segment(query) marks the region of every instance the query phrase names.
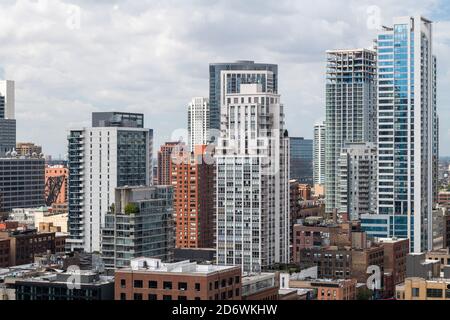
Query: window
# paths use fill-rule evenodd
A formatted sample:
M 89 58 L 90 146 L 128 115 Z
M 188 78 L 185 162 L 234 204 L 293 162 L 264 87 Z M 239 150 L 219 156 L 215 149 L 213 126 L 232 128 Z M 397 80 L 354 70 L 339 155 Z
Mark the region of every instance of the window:
M 221 300 L 225 300 L 226 298 L 226 292 L 222 292 L 221 295 Z
M 148 296 L 148 300 L 157 300 L 157 295 L 155 294 L 149 294 Z
M 202 299 L 200 297 L 196 297 L 195 296 L 194 300 L 198 301 Z
M 170 295 L 163 295 L 163 300 L 172 300 L 172 296 Z
M 427 289 L 427 297 L 430 298 L 442 298 L 443 296 L 443 294 L 442 289 Z
M 143 281 L 141 280 L 134 280 L 134 288 L 143 288 Z
M 235 282 L 237 285 L 240 281 L 240 276 L 236 276 L 235 278 Z
M 172 282 L 165 282 L 167 281 L 163 282 L 163 288 L 166 290 L 171 290 L 172 288 Z
M 134 293 L 134 300 L 143 300 L 142 295 L 141 293 Z
M 420 289 L 418 288 L 412 288 L 412 296 L 415 297 L 419 297 L 420 293 Z
M 158 288 L 157 287 L 157 281 L 149 281 L 148 283 L 148 287 L 154 289 Z
M 222 279 L 221 284 L 221 286 L 222 288 L 226 286 L 226 279 Z
M 187 300 L 187 297 L 185 296 L 178 296 L 178 300 Z
M 200 283 L 195 283 L 195 289 L 196 291 L 200 291 L 201 290 L 201 286 Z
M 121 279 L 120 283 L 121 287 L 121 288 L 125 288 L 126 286 L 126 280 L 125 279 Z
M 228 297 L 229 299 L 233 297 L 233 291 L 231 290 L 229 291 L 228 292 Z
M 121 293 L 120 296 L 120 300 L 126 300 L 126 294 L 125 293 Z
M 187 290 L 187 283 L 183 282 L 179 282 L 178 285 L 178 290 L 185 291 Z
M 238 297 L 240 293 L 239 290 L 239 288 L 236 288 L 235 291 L 235 296 Z
M 233 284 L 233 278 L 230 277 L 228 281 L 228 284 L 229 286 Z
M 219 282 L 217 281 L 215 281 L 214 288 L 217 289 L 219 288 Z

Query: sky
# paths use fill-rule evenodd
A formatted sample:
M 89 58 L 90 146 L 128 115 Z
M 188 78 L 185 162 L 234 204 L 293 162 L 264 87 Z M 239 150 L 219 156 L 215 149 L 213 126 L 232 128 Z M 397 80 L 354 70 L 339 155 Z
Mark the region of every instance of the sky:
M 16 80 L 16 110 L 18 142 L 30 141 L 43 146 L 43 152 L 56 158 L 66 155 L 68 130 L 90 125 L 92 111 L 122 111 L 145 113 L 145 127 L 155 129 L 155 150 L 163 143 L 172 139 L 174 132 L 187 128 L 187 106 L 193 96 L 209 96 L 209 63 L 250 60 L 279 64 L 279 91 L 285 108 L 287 128 L 291 136 L 313 137 L 313 124 L 325 118 L 325 50 L 332 49 L 371 47 L 380 25 L 391 25 L 393 16 L 422 15 L 434 21 L 434 50 L 438 60 L 438 111 L 440 118 L 440 155 L 450 155 L 450 71 L 450 1 L 444 0 L 317 0 L 313 1 L 293 0 L 25 0 L 0 0 L 0 79 Z

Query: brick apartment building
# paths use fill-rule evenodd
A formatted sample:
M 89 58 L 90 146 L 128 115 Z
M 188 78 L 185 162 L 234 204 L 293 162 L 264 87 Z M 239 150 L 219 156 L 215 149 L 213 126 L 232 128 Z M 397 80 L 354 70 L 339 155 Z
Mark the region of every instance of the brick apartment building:
M 171 185 L 172 181 L 172 152 L 177 149 L 180 144 L 179 142 L 168 142 L 161 146 L 157 156 L 158 165 L 157 170 L 157 185 Z
M 404 282 L 406 274 L 406 260 L 409 253 L 409 239 L 385 238 L 387 239 L 378 239 L 378 243 L 383 247 L 384 251 L 384 272 L 390 274 L 392 277 L 392 283 L 396 285 Z
M 0 268 L 5 268 L 9 266 L 10 265 L 9 261 L 10 257 L 10 240 L 8 239 L 0 239 Z
M 317 289 L 317 300 L 356 300 L 356 286 L 357 282 L 356 279 L 341 279 L 339 280 L 329 281 L 326 280 L 311 282 L 311 287 Z
M 9 258 L 9 266 L 13 266 L 31 263 L 34 262 L 35 255 L 40 255 L 48 252 L 55 253 L 55 239 L 56 237 L 54 232 L 46 233 L 39 233 L 34 229 L 30 230 L 20 231 L 0 231 L 0 239 L 9 239 L 10 243 Z
M 194 262 L 184 261 L 176 263 L 163 263 L 160 259 L 144 258 L 132 259 L 130 268 L 119 269 L 115 273 L 115 300 L 241 300 L 242 279 L 241 278 L 241 268 L 233 266 L 201 265 Z
M 194 153 L 185 154 L 184 158 L 185 160 L 178 163 L 172 163 L 172 184 L 174 188 L 174 211 L 176 230 L 176 248 L 212 248 L 214 245 L 214 193 L 214 165 L 206 163 L 203 157 L 205 152 L 206 146 L 196 146 Z

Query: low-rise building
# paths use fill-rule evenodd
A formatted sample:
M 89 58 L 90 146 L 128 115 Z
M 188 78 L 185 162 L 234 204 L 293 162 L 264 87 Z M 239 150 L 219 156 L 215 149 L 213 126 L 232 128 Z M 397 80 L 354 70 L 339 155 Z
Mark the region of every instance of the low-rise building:
M 9 262 L 10 256 L 10 240 L 8 239 L 0 239 L 0 268 L 8 267 L 10 264 L 10 260 Z
M 115 275 L 115 300 L 241 300 L 242 290 L 241 268 L 236 266 L 206 265 L 201 265 L 194 262 L 184 261 L 173 263 L 165 263 L 158 259 L 141 257 L 131 260 L 130 267 L 116 270 Z
M 440 277 L 441 269 L 441 264 L 440 260 L 433 260 L 427 259 L 425 253 L 411 253 L 407 255 L 406 263 L 406 277 L 409 278 L 416 277 L 427 278 L 436 277 Z
M 278 300 L 279 294 L 279 285 L 277 279 L 278 275 L 275 273 L 262 273 L 260 274 L 250 275 L 242 278 L 242 300 Z
M 410 247 L 408 239 L 386 238 L 379 238 L 377 243 L 384 247 L 384 271 L 391 274 L 394 285 L 400 284 L 404 281 L 406 272 L 406 258 L 409 252 Z
M 396 296 L 395 296 L 397 300 L 450 300 L 450 279 L 441 278 L 429 279 L 429 280 L 422 278 L 416 277 L 405 279 L 404 284 L 398 285 L 396 287 Z
M 441 271 L 443 270 L 446 265 L 450 265 L 450 255 L 449 248 L 447 247 L 442 249 L 438 250 L 431 251 L 426 253 L 426 259 L 430 260 L 439 261 L 441 266 Z
M 356 279 L 341 279 L 337 280 L 318 280 L 311 282 L 311 287 L 317 289 L 317 300 L 356 300 L 356 287 L 357 283 Z
M 34 256 L 50 252 L 55 253 L 55 233 L 39 233 L 34 229 L 30 230 L 18 230 L 0 231 L 0 239 L 10 239 L 9 264 L 11 266 L 20 265 L 34 262 Z
M 114 300 L 114 281 L 113 277 L 101 276 L 98 272 L 79 270 L 73 271 L 60 273 L 56 272 L 46 272 L 41 275 L 15 281 L 16 300 L 83 300 L 87 301 L 106 300 Z

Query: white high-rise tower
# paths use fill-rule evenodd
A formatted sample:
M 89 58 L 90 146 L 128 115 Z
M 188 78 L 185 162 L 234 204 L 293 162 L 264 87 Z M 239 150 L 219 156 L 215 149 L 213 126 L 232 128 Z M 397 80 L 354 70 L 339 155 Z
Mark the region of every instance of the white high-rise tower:
M 241 265 L 244 273 L 258 272 L 262 268 L 278 263 L 287 263 L 289 258 L 289 140 L 287 132 L 284 128 L 284 113 L 279 94 L 267 89 L 258 79 L 274 78 L 271 71 L 261 71 L 229 70 L 221 72 L 222 87 L 221 98 L 221 133 L 216 151 L 216 167 L 217 171 L 216 194 L 216 230 L 217 264 Z M 233 79 L 232 73 L 259 73 L 254 78 L 239 84 L 238 93 L 234 93 L 228 79 Z
M 210 131 L 209 127 L 210 123 L 209 104 L 209 99 L 202 97 L 196 97 L 189 103 L 188 110 L 188 126 L 189 144 L 190 152 L 194 151 L 196 145 L 204 145 L 208 144 Z

